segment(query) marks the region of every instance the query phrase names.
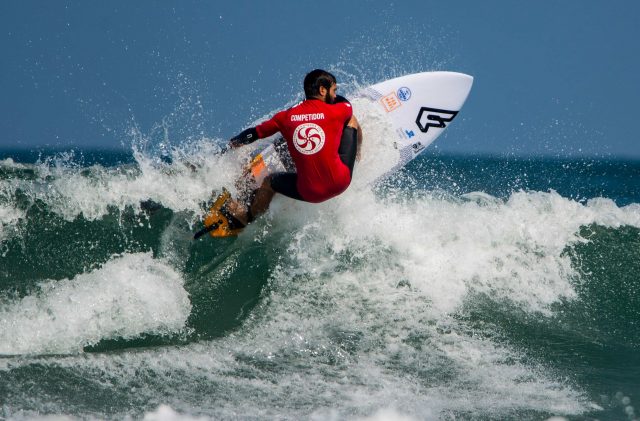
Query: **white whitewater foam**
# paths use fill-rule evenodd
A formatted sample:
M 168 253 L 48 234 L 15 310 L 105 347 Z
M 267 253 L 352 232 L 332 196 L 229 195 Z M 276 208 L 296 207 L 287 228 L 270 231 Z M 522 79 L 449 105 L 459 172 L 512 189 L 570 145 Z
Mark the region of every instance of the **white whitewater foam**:
M 144 333 L 163 334 L 175 333 L 183 330 L 191 309 L 191 305 L 180 274 L 169 266 L 155 259 L 148 253 L 126 255 L 112 259 L 100 268 L 65 280 L 43 282 L 36 293 L 15 301 L 10 301 L 0 304 L 0 354 L 72 353 L 81 351 L 84 346 L 95 344 L 103 339 L 132 338 Z
M 15 207 L 11 206 L 4 205 L 0 205 L 0 226 L 12 225 L 18 220 L 24 217 L 24 212 L 19 211 Z
M 572 271 L 569 259 L 561 253 L 571 241 L 578 241 L 576 231 L 580 224 L 566 229 L 560 219 L 553 224 L 540 213 L 536 221 L 534 217 L 545 203 L 554 199 L 553 195 L 541 195 L 539 204 L 526 209 L 524 214 L 517 213 L 521 199 L 515 196 L 506 204 L 491 206 L 482 205 L 474 202 L 444 200 L 428 196 L 401 203 L 391 200 L 381 203 L 369 192 L 348 191 L 344 196 L 329 203 L 315 206 L 282 201 L 287 210 L 274 209 L 274 227 L 298 225 L 297 240 L 291 244 L 291 250 L 301 262 L 299 267 L 313 267 L 316 274 L 331 272 L 335 266 L 334 256 L 346 250 L 365 252 L 373 246 L 392 250 L 393 260 L 387 267 L 373 267 L 371 276 L 391 279 L 395 282 L 405 280 L 415 287 L 424 289 L 436 308 L 443 314 L 455 311 L 471 289 L 494 293 L 502 293 L 540 311 L 560 298 L 573 296 L 570 278 Z M 558 196 L 559 201 L 571 208 L 573 204 Z
M 424 291 L 443 314 L 455 311 L 470 290 L 511 300 L 533 311 L 545 311 L 550 304 L 575 295 L 572 283 L 576 274 L 565 251 L 567 247 L 587 240 L 579 236 L 579 229 L 592 223 L 614 228 L 623 225 L 640 226 L 640 206 L 634 205 L 619 208 L 609 199 L 593 199 L 585 205 L 562 197 L 556 193 L 526 192 L 514 193 L 506 202 L 493 198 L 480 200 L 476 194 L 460 199 L 456 198 L 444 199 L 427 194 L 410 200 L 398 200 L 392 197 L 380 202 L 371 192 L 350 190 L 345 195 L 316 209 L 306 205 L 301 212 L 295 212 L 299 224 L 309 230 L 313 225 L 305 221 L 314 220 L 321 228 L 323 241 L 318 244 L 311 242 L 302 247 L 307 255 L 313 246 L 338 252 L 346 248 L 366 250 L 369 244 L 379 244 L 394 251 L 394 265 L 400 269 L 397 275 Z M 321 256 L 327 252 L 317 251 Z
M 9 157 L 10 158 L 5 158 L 4 160 L 0 160 L 0 167 L 2 167 L 14 169 L 21 169 L 30 168 L 30 165 L 20 164 L 22 163 L 16 163 L 13 159 Z
M 201 202 L 209 198 L 213 190 L 219 190 L 223 186 L 231 186 L 241 169 L 238 160 L 245 156 L 239 153 L 228 153 L 223 156 L 219 154 L 219 149 L 213 140 L 204 139 L 192 148 L 191 155 L 187 156 L 181 151 L 176 152 L 177 158 L 172 164 L 161 163 L 156 159 L 139 152 L 134 153 L 137 163 L 137 168 L 130 166 L 107 168 L 97 165 L 87 168 L 78 167 L 71 161 L 62 160 L 42 163 L 35 167 L 38 177 L 37 181 L 16 179 L 3 180 L 1 186 L 9 195 L 19 189 L 34 200 L 42 200 L 49 209 L 70 222 L 80 215 L 89 220 L 99 219 L 108 213 L 111 207 L 121 211 L 128 207 L 140 210 L 140 202 L 150 199 L 176 211 L 186 210 L 198 212 Z
M 418 419 L 408 416 L 404 415 L 400 412 L 395 409 L 391 408 L 388 408 L 380 410 L 373 415 L 368 417 L 358 419 L 358 421 L 415 421 Z M 422 414 L 425 419 L 427 414 Z
M 167 405 L 160 405 L 155 411 L 151 411 L 146 413 L 143 418 L 143 421 L 201 421 L 212 420 L 212 418 L 204 417 L 197 417 L 191 416 L 177 412 Z
M 16 225 L 25 217 L 25 211 L 18 209 L 11 205 L 0 205 L 0 244 L 9 237 L 11 232 L 15 229 Z M 1 256 L 1 249 L 0 254 Z
M 8 181 L 0 180 L 0 243 L 5 240 L 14 229 L 18 222 L 25 217 L 25 213 L 22 209 L 17 209 L 12 198 L 12 189 L 7 185 Z M 10 157 L 4 160 L 0 160 L 0 167 L 20 168 L 23 166 L 14 162 Z

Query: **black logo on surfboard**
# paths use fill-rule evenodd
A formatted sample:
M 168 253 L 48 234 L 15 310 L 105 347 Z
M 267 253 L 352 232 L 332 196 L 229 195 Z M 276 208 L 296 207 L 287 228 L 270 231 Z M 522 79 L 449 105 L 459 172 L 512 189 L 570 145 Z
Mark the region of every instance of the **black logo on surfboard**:
M 425 107 L 421 107 L 416 120 L 416 123 L 421 132 L 426 133 L 430 127 L 439 128 L 445 128 L 447 124 L 453 120 L 458 113 L 458 111 L 452 111 Z

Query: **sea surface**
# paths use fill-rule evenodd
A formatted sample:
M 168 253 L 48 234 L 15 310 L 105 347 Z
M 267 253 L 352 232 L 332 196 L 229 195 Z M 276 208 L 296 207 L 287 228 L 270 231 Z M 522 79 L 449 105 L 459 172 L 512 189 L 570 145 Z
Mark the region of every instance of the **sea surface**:
M 375 182 L 375 151 L 365 145 L 351 188 L 340 197 L 316 206 L 278 197 L 268 213 L 235 239 L 191 238 L 200 225 L 203 205 L 224 186 L 232 187 L 244 155 L 220 155 L 219 140 L 203 139 L 162 153 L 139 144 L 124 150 L 0 151 L 0 419 L 37 419 L 56 414 L 66 419 L 367 420 L 542 420 L 555 416 L 571 420 L 634 420 L 640 413 L 640 162 L 610 159 L 493 157 L 444 155 L 431 148 L 393 176 Z M 373 123 L 368 124 L 368 138 L 380 137 Z

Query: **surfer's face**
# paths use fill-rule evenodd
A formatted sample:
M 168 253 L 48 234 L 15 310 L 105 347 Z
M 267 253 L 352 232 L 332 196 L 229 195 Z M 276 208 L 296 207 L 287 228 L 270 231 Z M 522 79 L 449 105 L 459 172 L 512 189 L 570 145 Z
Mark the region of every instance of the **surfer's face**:
M 337 84 L 333 83 L 329 89 L 323 88 L 325 87 L 320 87 L 320 92 L 323 98 L 323 101 L 329 104 L 333 104 L 335 102 L 337 89 Z

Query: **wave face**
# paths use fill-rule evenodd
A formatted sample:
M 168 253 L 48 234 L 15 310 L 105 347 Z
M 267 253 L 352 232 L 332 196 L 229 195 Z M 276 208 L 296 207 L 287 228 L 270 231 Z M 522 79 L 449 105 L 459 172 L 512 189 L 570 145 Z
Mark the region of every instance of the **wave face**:
M 359 115 L 368 139 L 351 188 L 340 197 L 316 206 L 278 197 L 270 211 L 237 239 L 190 239 L 211 192 L 233 184 L 248 150 L 220 156 L 216 140 L 204 140 L 179 147 L 162 157 L 137 146 L 126 157 L 102 153 L 89 160 L 83 154 L 52 154 L 24 164 L 8 152 L 0 163 L 0 392 L 3 397 L 2 417 L 21 419 L 60 413 L 72 417 L 174 419 L 266 419 L 543 419 L 557 414 L 579 419 L 616 419 L 634 412 L 632 397 L 640 372 L 639 281 L 640 261 L 640 166 L 638 162 L 422 156 L 391 178 L 372 187 L 379 151 L 390 134 L 379 115 Z

